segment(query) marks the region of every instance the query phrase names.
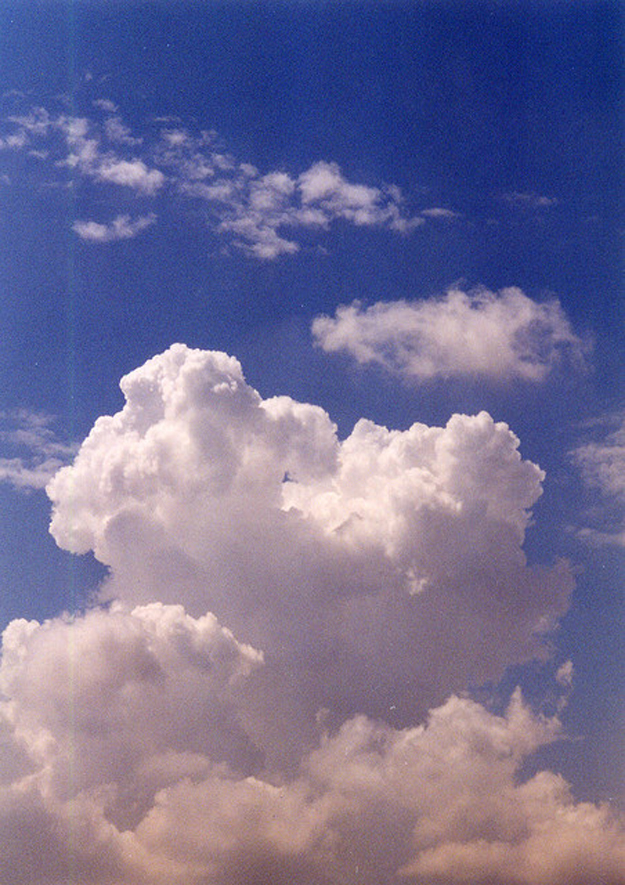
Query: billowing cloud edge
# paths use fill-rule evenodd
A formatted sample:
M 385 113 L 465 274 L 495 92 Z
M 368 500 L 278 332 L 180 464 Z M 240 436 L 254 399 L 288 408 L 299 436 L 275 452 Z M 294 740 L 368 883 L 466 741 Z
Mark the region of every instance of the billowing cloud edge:
M 558 716 L 531 711 L 517 689 L 504 713 L 496 715 L 471 699 L 453 696 L 429 713 L 425 723 L 400 730 L 358 714 L 330 732 L 319 719 L 318 736 L 291 773 L 267 772 L 255 759 L 235 713 L 246 683 L 263 664 L 261 653 L 236 641 L 209 613 L 195 620 L 180 607 L 154 604 L 129 610 L 120 606 L 42 623 L 15 620 L 5 629 L 0 674 L 0 744 L 5 763 L 0 788 L 1 874 L 16 885 L 61 885 L 69 874 L 93 885 L 217 885 L 264 882 L 340 885 L 415 882 L 431 884 L 490 881 L 499 885 L 584 885 L 589 881 L 620 883 L 624 858 L 621 820 L 608 805 L 575 801 L 563 777 L 543 770 L 527 780 L 518 779 L 522 764 L 534 751 L 563 736 Z M 558 682 L 570 687 L 570 664 Z M 35 839 L 38 852 L 27 850 Z
M 62 885 L 71 875 L 94 885 L 262 885 L 441 884 L 491 882 L 495 885 L 580 885 L 595 880 L 617 885 L 623 866 L 622 820 L 609 805 L 575 801 L 564 778 L 545 770 L 524 781 L 521 766 L 537 749 L 564 736 L 559 718 L 573 679 L 570 661 L 554 674 L 559 700 L 551 712 L 530 709 L 517 690 L 501 715 L 462 695 L 467 683 L 495 677 L 510 662 L 550 656 L 541 636 L 567 608 L 572 578 L 566 568 L 536 570 L 526 562 L 521 546 L 545 474 L 520 456 L 515 434 L 486 414 L 452 417 L 446 426 L 393 431 L 362 420 L 343 442 L 323 409 L 279 396 L 264 400 L 247 383 L 235 358 L 176 345 L 121 380 L 127 404 L 115 416 L 100 417 L 72 463 L 47 485 L 54 504 L 52 530 L 59 545 L 78 552 L 91 549 L 113 572 L 98 604 L 83 613 L 39 622 L 16 619 L 4 631 L 0 669 L 0 875 L 16 885 Z M 401 708 L 405 725 L 393 721 Z

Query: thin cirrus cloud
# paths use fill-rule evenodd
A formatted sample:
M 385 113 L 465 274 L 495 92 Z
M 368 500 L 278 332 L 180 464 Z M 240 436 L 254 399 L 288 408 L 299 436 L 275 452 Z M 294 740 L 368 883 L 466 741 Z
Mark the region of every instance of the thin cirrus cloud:
M 0 679 L 0 746 L 4 765 L 0 791 L 0 877 L 18 885 L 60 885 L 72 878 L 98 885 L 262 885 L 357 885 L 435 884 L 488 881 L 496 885 L 617 885 L 624 860 L 621 822 L 606 804 L 576 802 L 564 778 L 547 770 L 524 779 L 522 765 L 537 749 L 563 737 L 558 715 L 571 688 L 572 666 L 567 661 L 554 674 L 555 712 L 532 711 L 517 690 L 501 715 L 461 695 L 468 685 L 496 677 L 509 663 L 550 656 L 545 634 L 566 610 L 573 581 L 566 565 L 537 568 L 526 561 L 522 546 L 545 474 L 521 455 L 515 434 L 486 414 L 453 416 L 446 426 L 393 431 L 362 420 L 343 442 L 323 409 L 282 396 L 264 399 L 247 384 L 236 358 L 175 345 L 121 380 L 126 406 L 115 415 L 99 418 L 74 460 L 47 485 L 54 506 L 51 532 L 60 546 L 80 553 L 91 549 L 111 570 L 98 600 L 82 614 L 45 621 L 13 620 L 4 631 Z
M 361 364 L 375 364 L 394 374 L 418 381 L 440 378 L 473 377 L 502 381 L 517 380 L 540 382 L 564 359 L 578 367 L 583 367 L 589 344 L 574 333 L 558 301 L 535 302 L 517 288 L 506 288 L 497 293 L 482 289 L 468 293 L 454 288 L 441 297 L 414 301 L 380 302 L 366 309 L 358 302 L 338 307 L 334 317 L 320 316 L 313 321 L 312 330 L 315 341 L 326 352 L 345 353 Z
M 137 137 L 122 119 L 113 103 L 105 99 L 93 103 L 100 116 L 92 117 L 50 113 L 46 108 L 36 108 L 6 117 L 7 132 L 0 137 L 0 151 L 23 151 L 45 165 L 45 175 L 57 179 L 65 173 L 75 185 L 83 180 L 130 189 L 142 202 L 164 193 L 204 206 L 208 230 L 254 259 L 271 260 L 300 251 L 297 231 L 325 231 L 338 219 L 359 227 L 377 227 L 405 235 L 425 223 L 426 216 L 451 218 L 451 210 L 427 210 L 419 216 L 408 213 L 400 189 L 393 185 L 373 186 L 349 181 L 335 162 L 319 161 L 298 175 L 280 169 L 263 174 L 249 163 L 240 161 L 220 147 L 215 133 L 207 130 L 197 135 L 169 123 L 155 121 L 149 137 Z M 136 235 L 147 227 L 141 220 L 157 216 L 139 213 L 139 222 L 124 221 L 118 236 L 115 227 L 120 215 L 112 223 L 91 219 L 76 221 L 72 229 L 90 243 L 110 243 Z

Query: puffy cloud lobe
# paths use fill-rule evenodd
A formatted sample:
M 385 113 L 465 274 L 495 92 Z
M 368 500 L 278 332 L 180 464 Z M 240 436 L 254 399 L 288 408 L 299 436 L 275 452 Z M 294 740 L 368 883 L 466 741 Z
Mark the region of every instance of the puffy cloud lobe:
M 497 716 L 470 700 L 451 697 L 419 726 L 399 730 L 359 714 L 333 732 L 323 731 L 292 774 L 267 774 L 259 762 L 225 739 L 224 711 L 237 709 L 239 684 L 245 686 L 261 663 L 259 653 L 239 643 L 209 615 L 193 620 L 181 608 L 155 604 L 130 611 L 121 607 L 43 623 L 15 621 L 5 630 L 0 682 L 5 699 L 0 710 L 5 742 L 22 761 L 0 784 L 0 876 L 16 885 L 62 885 L 71 877 L 93 885 L 259 885 L 264 882 L 339 885 L 382 885 L 492 882 L 496 885 L 577 885 L 591 881 L 618 884 L 624 857 L 621 825 L 607 807 L 574 802 L 564 779 L 545 770 L 523 784 L 518 781 L 519 768 L 530 753 L 561 735 L 560 721 L 530 712 L 517 690 L 505 715 Z M 34 839 L 39 851 L 28 851 Z
M 522 661 L 545 653 L 542 637 L 567 607 L 572 582 L 566 566 L 535 568 L 527 566 L 522 548 L 529 512 L 541 491 L 542 471 L 519 456 L 518 441 L 505 424 L 496 424 L 487 414 L 453 417 L 444 429 L 415 424 L 409 431 L 391 431 L 362 420 L 342 443 L 324 410 L 282 396 L 264 400 L 246 384 L 239 363 L 229 356 L 174 346 L 121 380 L 127 404 L 116 416 L 99 418 L 72 466 L 59 472 L 47 488 L 54 505 L 51 530 L 58 544 L 76 553 L 91 550 L 113 570 L 106 592 L 132 602 L 182 602 L 196 615 L 209 608 L 242 639 L 266 651 L 266 691 L 280 684 L 278 703 L 293 704 L 304 724 L 319 706 L 330 706 L 339 716 L 359 711 L 381 716 L 392 704 L 410 713 L 442 700 L 449 691 L 499 675 L 511 660 Z
M 365 309 L 358 302 L 337 308 L 335 317 L 317 317 L 311 326 L 316 341 L 326 352 L 344 352 L 362 364 L 376 364 L 393 373 L 419 381 L 437 378 L 474 377 L 505 381 L 516 379 L 539 383 L 565 357 L 578 366 L 583 366 L 587 346 L 573 331 L 557 300 L 541 303 L 535 302 L 517 288 L 507 288 L 498 293 L 482 290 L 470 293 L 452 289 L 441 298 L 412 301 L 381 302 Z
M 101 791 L 107 815 L 118 823 L 130 821 L 163 783 L 205 770 L 209 762 L 234 762 L 242 771 L 258 753 L 233 714 L 233 704 L 241 683 L 262 663 L 262 653 L 240 642 L 209 613 L 195 620 L 180 607 L 154 603 L 128 611 L 117 604 L 109 610 L 93 610 L 80 617 L 39 622 L 15 620 L 4 630 L 0 690 L 7 700 L 2 706 L 2 717 L 29 761 L 28 767 L 40 772 L 46 787 L 61 799 L 84 791 Z

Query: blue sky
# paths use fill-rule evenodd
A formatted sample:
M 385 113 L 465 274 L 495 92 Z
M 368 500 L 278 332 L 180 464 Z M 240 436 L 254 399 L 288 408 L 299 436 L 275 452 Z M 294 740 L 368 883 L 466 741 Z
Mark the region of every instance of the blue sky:
M 361 3 L 5 2 L 0 10 L 0 288 L 5 332 L 0 350 L 0 623 L 5 633 L 3 735 L 6 733 L 4 804 L 23 775 L 56 771 L 58 796 L 32 792 L 48 833 L 87 803 L 92 827 L 114 828 L 94 882 L 288 881 L 571 883 L 574 844 L 586 844 L 587 869 L 578 875 L 617 882 L 616 824 L 608 818 L 622 800 L 622 678 L 623 425 L 620 200 L 622 159 L 622 19 L 618 3 Z M 527 816 L 527 830 L 561 839 L 562 853 L 549 866 L 532 836 L 520 853 L 502 835 L 500 861 L 474 860 L 471 846 L 493 833 L 476 829 L 472 837 L 442 818 L 419 773 L 429 758 L 428 734 L 458 718 L 458 747 L 475 727 L 492 739 L 505 732 L 519 766 L 512 780 L 493 763 L 492 791 L 511 794 Z M 29 682 L 54 662 L 102 674 L 74 690 L 60 679 L 46 686 L 60 709 L 70 701 L 86 714 L 111 687 L 117 726 L 125 718 L 122 685 L 133 685 L 133 635 L 167 675 L 163 696 L 139 695 L 140 716 L 165 724 L 146 739 L 156 754 L 77 775 L 72 796 L 60 784 L 70 754 L 90 745 L 79 724 L 68 736 Z M 355 758 L 369 739 L 385 749 L 381 793 L 361 800 L 397 813 L 398 736 L 430 722 L 423 739 L 413 734 L 416 758 L 408 807 L 417 828 L 409 838 L 397 816 L 396 848 L 381 845 L 378 831 L 345 825 L 341 803 L 352 788 L 337 782 L 334 757 L 350 746 Z M 257 831 L 255 861 L 241 848 L 253 837 L 234 811 L 233 844 L 226 850 L 217 824 L 201 816 L 202 803 L 255 808 L 262 820 L 267 804 L 240 791 L 282 783 L 290 801 L 288 816 L 323 823 L 337 839 L 329 849 L 311 823 L 299 842 Z M 206 686 L 187 673 L 163 636 L 227 648 L 248 689 L 231 690 L 232 673 Z M 220 708 L 231 732 L 193 721 L 173 738 L 166 724 L 179 698 Z M 66 883 L 69 858 L 81 881 L 98 863 L 49 837 L 53 881 Z M 190 870 L 167 842 L 175 843 L 176 802 L 208 835 L 189 847 Z M 531 797 L 561 773 L 573 799 L 554 799 L 554 818 L 536 820 Z M 12 881 L 43 881 L 34 859 L 17 880 L 20 837 L 10 821 L 5 866 Z M 197 754 L 178 779 L 158 761 L 166 753 Z M 70 748 L 42 761 L 36 729 Z M 576 822 L 564 835 L 551 829 L 561 801 Z M 114 675 L 101 659 L 107 636 L 120 652 Z M 118 843 L 125 826 L 136 841 L 134 867 Z M 515 685 L 520 685 L 530 707 L 507 707 Z M 431 843 L 414 835 L 426 823 L 440 835 Z M 327 721 L 324 740 L 311 737 L 312 722 Z M 245 380 L 214 351 L 239 359 Z M 101 804 L 104 785 L 119 797 Z

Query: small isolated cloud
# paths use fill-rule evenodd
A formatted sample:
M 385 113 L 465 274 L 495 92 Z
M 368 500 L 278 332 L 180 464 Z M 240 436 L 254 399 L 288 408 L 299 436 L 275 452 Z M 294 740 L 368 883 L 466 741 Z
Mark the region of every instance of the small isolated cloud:
M 26 133 L 22 131 L 17 132 L 0 138 L 0 150 L 14 150 L 22 148 L 27 144 L 27 138 Z
M 534 192 L 510 192 L 502 195 L 503 200 L 510 206 L 531 210 L 543 210 L 552 208 L 558 205 L 558 200 L 553 197 L 544 196 Z
M 133 219 L 126 215 L 119 215 L 111 222 L 107 224 L 94 221 L 77 221 L 72 225 L 72 229 L 79 237 L 87 242 L 100 244 L 114 242 L 133 238 L 156 222 L 156 215 L 153 213 Z
M 94 177 L 100 181 L 112 183 L 132 188 L 146 195 L 153 196 L 162 186 L 165 179 L 163 173 L 156 169 L 149 169 L 143 161 L 138 159 L 122 160 L 112 157 L 106 157 L 101 159 L 97 166 L 93 171 Z
M 625 547 L 625 524 L 623 524 L 623 508 L 625 504 L 625 411 L 603 417 L 594 424 L 593 431 L 594 438 L 575 447 L 570 453 L 570 457 L 581 473 L 582 478 L 587 488 L 598 493 L 601 502 L 587 515 L 600 525 L 582 527 L 577 530 L 577 535 L 583 540 L 595 545 L 612 544 Z
M 0 482 L 8 483 L 18 490 L 43 489 L 54 474 L 74 456 L 77 449 L 76 445 L 60 442 L 51 428 L 52 420 L 49 416 L 25 410 L 0 413 L 0 443 L 3 454 L 0 458 Z
M 421 210 L 420 215 L 430 218 L 446 220 L 454 220 L 460 217 L 459 213 L 449 209 L 440 207 L 433 207 Z
M 117 104 L 108 99 L 97 99 L 93 101 L 93 105 L 108 114 L 116 114 L 118 110 Z
M 351 305 L 338 307 L 334 318 L 322 316 L 314 320 L 312 330 L 316 343 L 327 352 L 344 352 L 361 364 L 376 364 L 395 374 L 420 381 L 437 378 L 477 377 L 500 381 L 518 379 L 539 383 L 565 358 L 579 366 L 583 365 L 587 345 L 573 332 L 558 300 L 539 303 L 529 298 L 519 288 L 506 288 L 497 293 L 482 289 L 467 293 L 453 288 L 442 297 L 415 301 L 380 302 L 366 309 L 357 301 Z

